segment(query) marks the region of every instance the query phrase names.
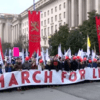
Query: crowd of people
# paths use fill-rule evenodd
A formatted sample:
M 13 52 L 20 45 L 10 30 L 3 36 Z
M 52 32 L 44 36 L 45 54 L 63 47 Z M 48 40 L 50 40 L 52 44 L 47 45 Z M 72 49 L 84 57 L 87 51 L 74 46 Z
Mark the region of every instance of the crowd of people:
M 41 56 L 38 60 L 38 64 L 36 64 L 36 58 L 32 57 L 30 60 L 27 56 L 25 59 L 25 61 L 22 65 L 22 59 L 20 58 L 12 58 L 11 63 L 9 62 L 9 58 L 6 59 L 8 60 L 4 60 L 3 63 L 5 64 L 1 65 L 3 64 L 0 64 L 0 74 L 2 74 L 14 71 L 30 70 L 35 70 L 33 69 L 37 70 L 36 69 L 41 71 L 46 70 L 50 71 L 51 70 L 56 70 L 58 72 L 59 70 L 71 72 L 69 71 L 76 71 L 77 69 L 81 70 L 79 69 L 83 69 L 87 67 L 93 68 L 93 67 L 95 68 L 100 67 L 100 60 L 95 58 L 91 60 L 92 59 L 87 59 L 87 57 L 84 57 L 83 59 L 79 56 L 74 56 L 70 59 L 68 56 L 64 57 L 60 58 L 62 57 L 54 56 L 54 57 L 50 57 L 50 59 L 48 59 L 48 60 L 44 62 L 42 59 L 42 58 Z M 19 90 L 22 88 L 16 88 Z
M 36 61 L 36 60 L 33 56 L 30 60 L 27 56 L 25 59 L 25 61 L 22 65 L 22 59 L 20 58 L 15 58 L 17 59 L 12 58 L 11 63 L 9 63 L 9 57 L 6 61 L 2 61 L 4 62 L 3 66 L 1 63 L 0 66 L 0 74 L 2 74 L 5 72 L 20 71 L 25 70 L 32 70 L 30 69 L 35 70 L 33 69 L 42 70 L 46 70 L 44 69 L 51 71 L 49 70 L 53 70 L 60 71 L 58 70 L 72 71 L 76 71 L 78 69 L 82 69 L 86 67 L 96 67 L 94 68 L 100 67 L 100 60 L 95 58 L 93 60 L 89 59 L 88 60 L 85 56 L 82 60 L 82 58 L 78 56 L 74 56 L 70 59 L 68 56 L 64 57 L 60 58 L 62 57 L 58 57 L 56 56 L 54 57 L 53 57 L 44 62 L 41 57 L 40 59 L 39 57 L 38 62 L 39 62 L 37 66 Z M 2 71 L 5 70 L 4 72 Z

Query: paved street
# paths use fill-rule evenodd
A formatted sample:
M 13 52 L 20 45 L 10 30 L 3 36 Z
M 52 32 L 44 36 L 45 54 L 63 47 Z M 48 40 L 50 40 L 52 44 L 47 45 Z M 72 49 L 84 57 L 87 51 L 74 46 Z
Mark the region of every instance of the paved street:
M 27 99 L 32 100 L 30 99 L 39 100 L 100 100 L 100 82 L 94 82 L 90 83 L 82 83 L 71 85 L 64 86 L 50 87 L 41 88 L 37 88 L 30 90 L 18 92 L 17 91 L 9 92 L 5 92 L 1 93 L 0 91 L 0 100 L 29 100 Z

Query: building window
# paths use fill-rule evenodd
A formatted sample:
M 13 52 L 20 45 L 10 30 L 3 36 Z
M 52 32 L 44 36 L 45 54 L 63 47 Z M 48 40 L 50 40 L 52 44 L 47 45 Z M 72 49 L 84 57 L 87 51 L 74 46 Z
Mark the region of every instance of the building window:
M 48 37 L 49 35 L 49 26 L 48 28 Z
M 59 23 L 59 28 L 61 25 L 61 23 Z
M 53 23 L 53 17 L 51 17 L 51 23 Z
M 64 21 L 64 26 L 66 24 Z
M 51 10 L 51 14 L 53 14 L 53 7 Z
M 59 10 L 61 10 L 61 3 L 59 6 Z
M 41 18 L 43 18 L 43 14 L 41 14 Z
M 41 26 L 43 26 L 43 21 L 41 21 Z
M 65 13 L 66 14 L 64 11 L 64 18 L 66 17 Z
M 57 25 L 55 25 L 55 32 L 57 29 Z
M 48 25 L 49 23 L 49 17 L 48 19 Z
M 43 28 L 41 31 L 41 35 L 43 38 Z
M 49 14 L 49 9 L 48 11 L 48 16 Z
M 57 15 L 55 15 L 55 21 L 57 21 Z
M 44 40 L 44 45 L 46 45 L 46 40 Z
M 44 12 L 44 17 L 46 17 L 46 12 Z
M 46 27 L 46 20 L 44 20 L 44 24 Z
M 51 26 L 51 34 L 53 34 L 53 26 Z
M 65 6 L 65 1 L 64 4 L 64 9 L 66 5 Z
M 59 14 L 59 20 L 61 20 L 61 14 Z
M 44 30 L 44 36 L 46 36 L 46 27 Z
M 55 12 L 57 12 L 57 7 L 55 7 Z

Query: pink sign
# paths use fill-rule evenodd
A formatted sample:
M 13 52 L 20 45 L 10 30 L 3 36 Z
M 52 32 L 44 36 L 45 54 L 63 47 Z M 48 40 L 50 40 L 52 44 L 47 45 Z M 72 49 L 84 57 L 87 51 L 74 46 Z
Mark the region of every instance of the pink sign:
M 15 57 L 19 57 L 19 48 L 18 47 L 14 47 L 13 50 L 13 56 Z

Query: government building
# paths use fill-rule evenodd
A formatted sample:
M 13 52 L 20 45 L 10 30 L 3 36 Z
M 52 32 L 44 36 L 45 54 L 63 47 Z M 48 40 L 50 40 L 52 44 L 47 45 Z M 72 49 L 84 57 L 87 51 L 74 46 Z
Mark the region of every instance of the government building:
M 59 30 L 59 27 L 62 25 L 68 24 L 70 30 L 74 28 L 76 28 L 80 25 L 82 25 L 82 22 L 86 20 L 88 20 L 88 12 L 91 12 L 92 10 L 96 10 L 99 15 L 100 13 L 100 0 L 39 0 L 35 5 L 35 10 L 41 11 L 41 17 L 40 15 L 41 21 L 41 47 L 45 48 L 49 47 L 48 40 L 48 39 L 50 36 L 50 35 L 54 34 L 56 30 Z M 29 30 L 28 25 L 28 10 L 33 11 L 33 5 L 31 6 L 18 15 L 3 15 L 5 16 L 4 18 L 0 18 L 0 36 L 3 42 L 9 42 L 13 44 L 16 40 L 17 41 L 20 35 L 21 34 L 26 36 L 26 42 L 28 39 L 28 34 Z

